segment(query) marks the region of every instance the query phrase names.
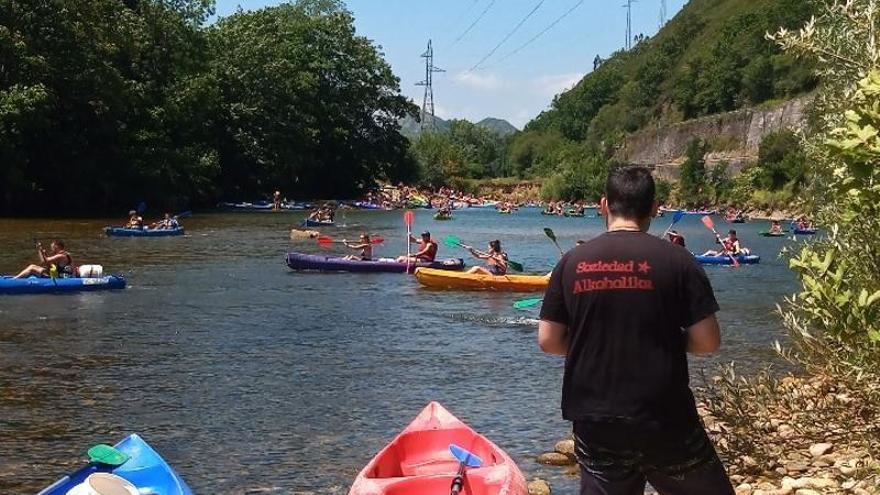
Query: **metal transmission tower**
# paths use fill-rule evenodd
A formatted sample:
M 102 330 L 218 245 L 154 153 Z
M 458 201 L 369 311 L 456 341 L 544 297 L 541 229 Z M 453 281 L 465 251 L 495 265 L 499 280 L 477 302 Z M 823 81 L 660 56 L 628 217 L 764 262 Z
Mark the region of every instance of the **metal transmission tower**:
M 667 17 L 667 7 L 666 0 L 660 0 L 660 25 L 661 29 L 666 23 Z
M 433 53 L 432 42 L 429 38 L 427 49 L 421 56 L 426 60 L 425 80 L 415 84 L 425 87 L 422 109 L 421 110 L 421 120 L 420 127 L 422 131 L 433 129 L 435 125 L 434 107 L 432 81 L 433 81 L 433 73 L 446 72 L 442 69 L 438 68 L 433 65 Z
M 634 0 L 626 0 L 626 4 L 622 6 L 627 10 L 626 19 L 626 38 L 625 49 L 629 51 L 632 47 L 632 43 L 633 39 L 632 34 L 632 4 Z

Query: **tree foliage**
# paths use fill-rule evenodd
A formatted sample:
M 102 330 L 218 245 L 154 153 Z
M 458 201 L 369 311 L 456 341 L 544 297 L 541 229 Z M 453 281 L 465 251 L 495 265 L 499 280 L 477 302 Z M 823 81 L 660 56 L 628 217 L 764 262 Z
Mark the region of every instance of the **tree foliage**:
M 355 35 L 351 15 L 336 1 L 307 0 L 250 13 L 239 12 L 209 28 L 204 25 L 214 5 L 209 0 L 139 1 L 98 0 L 40 2 L 13 0 L 0 2 L 0 213 L 55 213 L 61 204 L 67 213 L 123 208 L 142 200 L 167 207 L 214 203 L 218 198 L 266 194 L 278 187 L 297 195 L 349 194 L 377 179 L 407 174 L 412 163 L 406 159 L 406 141 L 398 134 L 397 119 L 412 110 L 399 91 L 397 80 L 370 41 Z M 340 171 L 327 175 L 327 167 Z

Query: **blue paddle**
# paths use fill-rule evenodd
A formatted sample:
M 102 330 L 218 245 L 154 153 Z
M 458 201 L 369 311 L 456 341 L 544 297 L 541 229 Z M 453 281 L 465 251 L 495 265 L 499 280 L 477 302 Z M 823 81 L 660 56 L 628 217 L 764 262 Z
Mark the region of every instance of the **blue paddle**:
M 141 201 L 137 206 L 136 212 L 137 210 L 138 215 L 142 215 L 146 210 L 147 208 L 147 204 L 143 201 Z
M 661 237 L 666 237 L 666 236 L 675 224 L 679 222 L 686 214 L 683 210 L 677 210 L 674 214 L 673 218 L 671 223 Z
M 452 483 L 450 495 L 458 495 L 461 491 L 464 485 L 464 476 L 466 468 L 478 468 L 482 466 L 483 462 L 478 456 L 454 444 L 450 444 L 449 448 L 451 453 L 460 462 L 458 471 Z

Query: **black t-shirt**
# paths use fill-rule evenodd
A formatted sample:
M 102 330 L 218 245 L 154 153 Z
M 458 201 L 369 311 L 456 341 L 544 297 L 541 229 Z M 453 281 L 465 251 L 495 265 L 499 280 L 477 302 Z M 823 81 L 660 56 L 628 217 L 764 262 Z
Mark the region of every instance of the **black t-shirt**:
M 541 319 L 566 324 L 570 335 L 570 345 L 565 365 L 562 398 L 563 418 L 570 420 L 621 420 L 656 424 L 672 427 L 690 424 L 698 418 L 689 383 L 685 329 L 717 312 L 719 308 L 706 274 L 691 253 L 681 247 L 645 233 L 619 231 L 606 233 L 568 252 L 554 269 L 541 311 Z

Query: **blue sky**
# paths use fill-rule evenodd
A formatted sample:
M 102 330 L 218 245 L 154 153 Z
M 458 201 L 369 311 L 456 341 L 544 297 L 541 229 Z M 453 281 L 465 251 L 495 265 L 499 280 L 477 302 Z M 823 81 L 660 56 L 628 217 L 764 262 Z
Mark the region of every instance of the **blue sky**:
M 401 90 L 420 106 L 424 88 L 414 85 L 424 78 L 424 59 L 420 58 L 430 37 L 433 41 L 436 66 L 447 70 L 434 76 L 434 96 L 436 112 L 441 118 L 466 118 L 475 122 L 486 117 L 504 118 L 520 128 L 549 105 L 554 95 L 572 85 L 592 68 L 592 61 L 597 54 L 606 57 L 624 44 L 626 17 L 622 0 L 347 0 L 347 6 L 355 14 L 357 33 L 370 39 L 379 46 L 401 82 Z M 633 3 L 633 32 L 653 35 L 658 29 L 660 0 L 640 0 Z M 229 16 L 239 7 L 250 10 L 283 2 L 267 0 L 217 0 L 217 16 Z M 525 43 L 578 3 L 577 8 L 534 42 L 511 56 L 506 56 Z M 496 52 L 474 71 L 470 69 L 505 38 L 537 5 L 536 10 Z M 669 18 L 680 10 L 686 0 L 666 0 Z M 485 14 L 467 35 L 461 36 L 484 10 Z

